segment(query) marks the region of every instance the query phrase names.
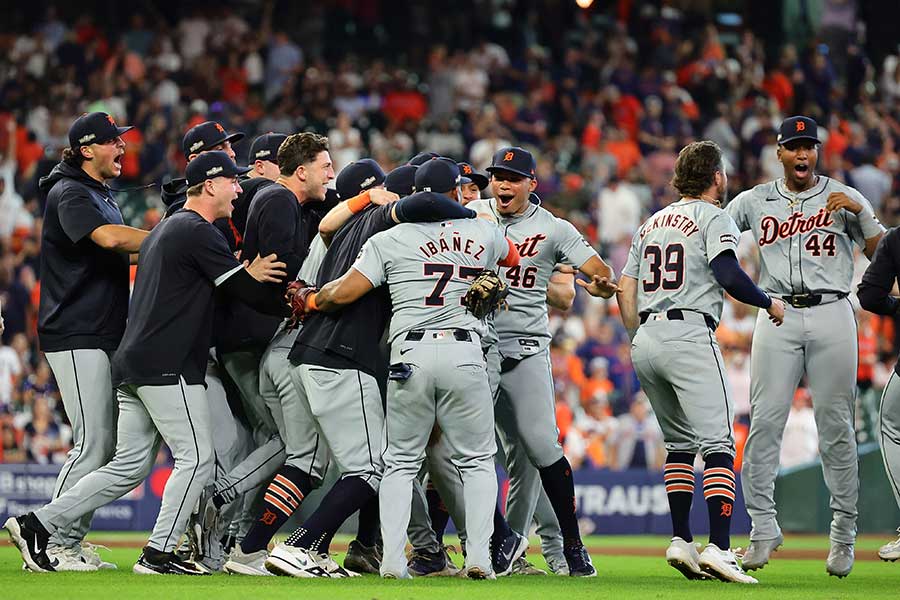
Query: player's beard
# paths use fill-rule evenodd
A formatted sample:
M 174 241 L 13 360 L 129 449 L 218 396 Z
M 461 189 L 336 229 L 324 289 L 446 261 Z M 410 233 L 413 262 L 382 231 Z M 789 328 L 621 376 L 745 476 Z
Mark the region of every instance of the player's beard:
M 718 186 L 717 191 L 717 205 L 722 208 L 727 203 L 728 197 L 728 193 L 727 186 L 724 182 Z

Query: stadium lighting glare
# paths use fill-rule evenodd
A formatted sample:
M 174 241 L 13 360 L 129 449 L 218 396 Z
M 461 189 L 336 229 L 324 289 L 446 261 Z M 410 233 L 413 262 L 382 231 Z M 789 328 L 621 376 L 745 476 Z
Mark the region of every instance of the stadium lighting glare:
M 589 8 L 593 3 L 593 0 L 576 0 L 576 3 L 580 8 L 585 9 Z

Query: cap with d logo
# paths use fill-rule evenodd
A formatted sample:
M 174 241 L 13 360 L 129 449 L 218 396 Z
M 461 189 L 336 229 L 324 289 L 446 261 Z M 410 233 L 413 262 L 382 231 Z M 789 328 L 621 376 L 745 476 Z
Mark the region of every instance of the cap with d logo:
M 493 156 L 491 165 L 486 169 L 489 173 L 493 173 L 497 171 L 508 171 L 529 178 L 535 178 L 535 172 L 536 164 L 533 155 L 528 151 L 520 147 L 505 147 L 497 151 Z
M 818 127 L 816 121 L 811 118 L 803 116 L 793 116 L 784 120 L 780 127 L 777 139 L 777 143 L 781 145 L 794 140 L 803 139 L 807 139 L 813 141 L 817 144 L 821 142 L 818 137 Z
M 227 141 L 231 143 L 234 143 L 244 138 L 244 133 L 238 132 L 229 135 L 220 123 L 213 121 L 206 121 L 191 128 L 185 135 L 182 142 L 184 156 L 188 157 L 192 154 L 197 154 L 204 151 L 207 151 Z
M 133 128 L 133 126 L 119 127 L 112 116 L 104 112 L 93 112 L 84 114 L 74 121 L 68 132 L 68 136 L 70 148 L 75 148 L 86 145 L 103 143 L 112 140 Z

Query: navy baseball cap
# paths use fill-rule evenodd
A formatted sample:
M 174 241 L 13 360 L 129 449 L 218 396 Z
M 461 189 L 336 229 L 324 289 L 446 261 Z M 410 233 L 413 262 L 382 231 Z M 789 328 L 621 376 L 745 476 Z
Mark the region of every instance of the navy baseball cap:
M 246 174 L 252 169 L 248 167 L 240 167 L 223 151 L 209 151 L 201 154 L 189 162 L 186 169 L 187 186 L 191 187 L 209 179 L 220 177 L 233 177 Z
M 820 145 L 821 142 L 818 137 L 818 126 L 815 120 L 811 118 L 803 116 L 793 116 L 784 120 L 781 124 L 777 138 L 777 144 L 782 145 L 791 141 L 802 139 L 808 139 Z
M 209 150 L 227 141 L 234 143 L 244 138 L 244 133 L 238 132 L 229 135 L 220 123 L 213 121 L 206 121 L 191 128 L 184 136 L 182 145 L 185 157 L 205 151 Z
M 336 178 L 335 187 L 340 198 L 346 200 L 355 196 L 366 190 L 384 184 L 386 176 L 379 164 L 371 158 L 364 158 L 349 164 L 342 169 Z
M 394 169 L 387 174 L 384 182 L 387 190 L 397 194 L 401 197 L 411 195 L 414 191 L 416 173 L 419 167 L 415 165 L 406 164 L 398 167 Z
M 254 162 L 257 160 L 265 160 L 277 164 L 277 153 L 280 146 L 288 136 L 284 134 L 270 132 L 259 136 L 252 143 L 248 157 L 249 162 Z
M 457 164 L 450 159 L 439 157 L 430 160 L 421 165 L 415 173 L 415 191 L 420 192 L 425 191 L 439 193 L 446 193 L 463 183 L 470 183 L 471 179 L 461 177 L 460 170 Z
M 497 151 L 493 156 L 491 165 L 486 170 L 490 173 L 497 171 L 508 171 L 526 177 L 534 179 L 536 166 L 535 160 L 532 154 L 528 151 L 520 147 L 505 147 Z
M 103 143 L 111 140 L 134 128 L 131 126 L 119 127 L 112 116 L 104 112 L 93 112 L 84 114 L 74 121 L 68 132 L 68 136 L 70 148 L 75 148 L 85 145 L 97 143 Z
M 434 158 L 441 156 L 433 152 L 421 152 L 413 157 L 407 164 L 416 166 L 420 166 L 426 162 Z
M 476 184 L 480 190 L 484 190 L 488 186 L 489 182 L 488 177 L 476 171 L 471 164 L 464 162 L 457 163 L 463 177 L 469 178 L 471 182 Z

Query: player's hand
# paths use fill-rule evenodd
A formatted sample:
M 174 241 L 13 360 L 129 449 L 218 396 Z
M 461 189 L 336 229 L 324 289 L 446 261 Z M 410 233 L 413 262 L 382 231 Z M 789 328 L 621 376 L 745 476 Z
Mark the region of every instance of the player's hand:
M 244 265 L 250 275 L 259 282 L 264 282 L 280 283 L 286 276 L 286 263 L 277 261 L 277 255 L 273 253 L 265 257 L 257 256 L 251 264 L 245 260 Z
M 578 279 L 575 282 L 593 296 L 600 297 L 608 299 L 621 290 L 620 289 L 614 279 L 597 275 L 593 275 L 590 282 Z
M 783 323 L 785 312 L 785 303 L 780 299 L 772 298 L 771 306 L 766 310 L 769 316 L 769 320 L 773 322 L 777 326 L 781 326 Z
M 382 188 L 374 188 L 369 190 L 368 190 L 370 202 L 375 205 L 385 205 L 399 200 L 400 199 L 399 195 Z
M 855 214 L 859 214 L 862 211 L 863 207 L 860 203 L 852 199 L 845 192 L 833 192 L 828 195 L 825 209 L 832 212 L 842 209 L 845 209 Z

